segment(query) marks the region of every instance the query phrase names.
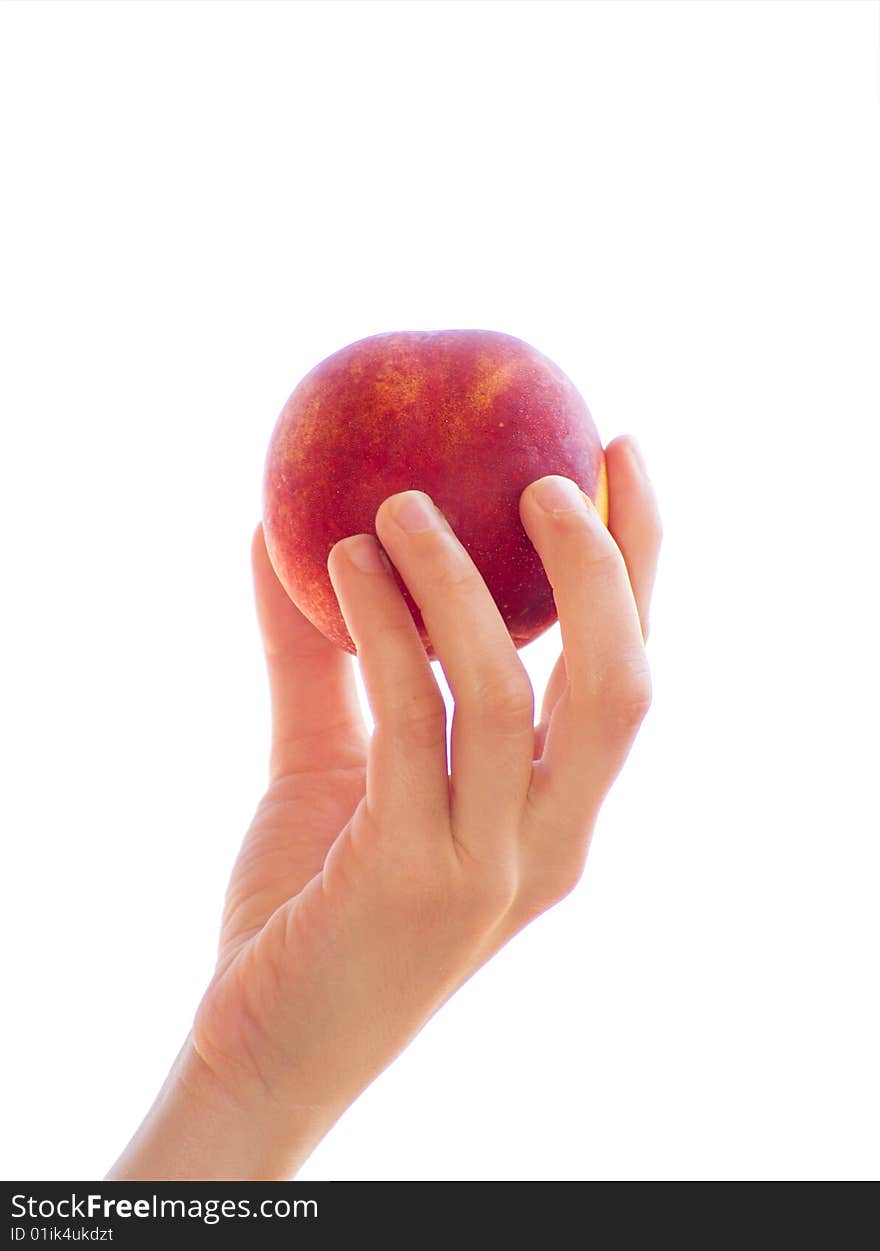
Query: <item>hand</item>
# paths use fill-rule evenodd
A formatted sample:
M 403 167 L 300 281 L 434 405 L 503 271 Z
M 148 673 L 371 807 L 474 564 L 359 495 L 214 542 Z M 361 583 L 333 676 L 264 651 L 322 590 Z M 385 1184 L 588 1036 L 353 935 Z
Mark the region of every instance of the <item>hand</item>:
M 600 804 L 622 765 L 650 702 L 651 685 L 644 647 L 661 531 L 655 498 L 631 439 L 623 437 L 608 445 L 609 528 L 580 492 L 542 507 L 546 488 L 565 480 L 544 479 L 523 491 L 520 516 L 552 583 L 564 642 L 535 727 L 531 683 L 491 596 L 463 547 L 427 498 L 411 491 L 384 501 L 375 518 L 380 541 L 417 601 L 455 702 L 448 769 L 445 706 L 411 616 L 370 535 L 347 537 L 330 552 L 328 569 L 359 660 L 375 724 L 371 738 L 360 715 L 351 659 L 317 632 L 291 603 L 272 572 L 259 527 L 252 546 L 256 597 L 269 674 L 273 718 L 270 780 L 232 873 L 223 920 L 217 969 L 164 1095 L 118 1167 L 117 1176 L 290 1176 L 338 1117 L 452 993 L 520 928 L 570 891 L 580 876 Z M 198 1142 L 199 1126 L 237 1133 L 239 1146 L 213 1155 Z M 168 1124 L 188 1125 L 186 1151 L 174 1150 Z M 186 1115 L 174 1112 L 176 1088 L 185 1089 Z

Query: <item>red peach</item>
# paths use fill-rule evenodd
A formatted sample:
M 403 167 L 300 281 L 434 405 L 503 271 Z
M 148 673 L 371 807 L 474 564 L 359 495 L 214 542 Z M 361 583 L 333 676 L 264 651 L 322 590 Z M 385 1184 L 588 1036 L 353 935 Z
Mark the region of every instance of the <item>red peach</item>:
M 268 448 L 263 487 L 263 524 L 270 560 L 289 597 L 320 631 L 348 652 L 355 652 L 329 579 L 325 561 L 335 541 L 356 533 L 374 533 L 375 512 L 387 496 L 413 488 L 430 494 L 470 554 L 490 590 L 517 648 L 533 640 L 557 620 L 553 594 L 542 565 L 521 524 L 517 505 L 523 488 L 548 473 L 569 476 L 592 498 L 607 524 L 607 483 L 602 443 L 584 400 L 566 375 L 536 349 L 509 335 L 484 329 L 383 333 L 352 343 L 321 362 L 299 383 L 280 414 Z M 429 657 L 434 654 L 418 608 L 396 571 L 395 576 L 418 627 Z

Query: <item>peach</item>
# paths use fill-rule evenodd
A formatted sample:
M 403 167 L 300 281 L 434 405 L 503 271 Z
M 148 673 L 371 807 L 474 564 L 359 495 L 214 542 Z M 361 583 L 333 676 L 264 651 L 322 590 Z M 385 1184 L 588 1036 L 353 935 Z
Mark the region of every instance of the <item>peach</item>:
M 323 634 L 350 653 L 356 650 L 345 625 L 325 566 L 331 546 L 344 536 L 373 531 L 376 511 L 386 496 L 416 488 L 432 497 L 470 554 L 494 598 L 517 648 L 543 633 L 557 619 L 553 595 L 541 562 L 519 521 L 519 495 L 530 482 L 549 473 L 569 476 L 592 498 L 607 523 L 607 483 L 602 443 L 584 400 L 567 376 L 538 350 L 509 335 L 483 329 L 380 333 L 344 347 L 313 368 L 294 390 L 278 418 L 268 449 L 263 486 L 263 524 L 269 555 L 279 579 L 298 608 Z M 428 656 L 434 654 L 418 608 L 396 571 L 395 576 L 421 634 Z

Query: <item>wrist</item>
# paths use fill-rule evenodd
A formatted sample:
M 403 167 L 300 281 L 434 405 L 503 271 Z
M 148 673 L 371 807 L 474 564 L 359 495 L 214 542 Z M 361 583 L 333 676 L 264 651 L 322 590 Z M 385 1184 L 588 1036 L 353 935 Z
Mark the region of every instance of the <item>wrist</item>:
M 306 1106 L 301 1122 L 267 1095 L 261 1098 L 231 1089 L 220 1081 L 198 1053 L 189 1034 L 143 1124 L 108 1173 L 107 1180 L 284 1180 L 293 1177 L 325 1132 L 311 1123 Z

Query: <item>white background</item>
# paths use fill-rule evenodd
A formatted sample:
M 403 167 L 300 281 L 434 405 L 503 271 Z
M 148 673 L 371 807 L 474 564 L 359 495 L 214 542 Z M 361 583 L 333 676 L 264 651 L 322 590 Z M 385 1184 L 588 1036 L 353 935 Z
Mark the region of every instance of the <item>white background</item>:
M 605 441 L 629 431 L 642 443 L 662 505 L 666 535 L 653 613 L 654 706 L 602 815 L 583 883 L 476 975 L 347 1114 L 306 1165 L 303 1178 L 866 1177 L 878 1175 L 878 664 L 877 660 L 878 368 L 878 7 L 872 3 L 473 3 L 63 4 L 0 6 L 0 344 L 0 526 L 3 588 L 2 703 L 2 1176 L 76 1179 L 102 1175 L 136 1126 L 175 1055 L 209 974 L 225 879 L 264 782 L 268 702 L 251 599 L 249 543 L 259 512 L 262 459 L 278 410 L 302 375 L 329 352 L 374 331 L 483 326 L 519 335 L 556 360 L 582 389 Z M 558 646 L 556 630 L 523 654 L 539 687 Z

